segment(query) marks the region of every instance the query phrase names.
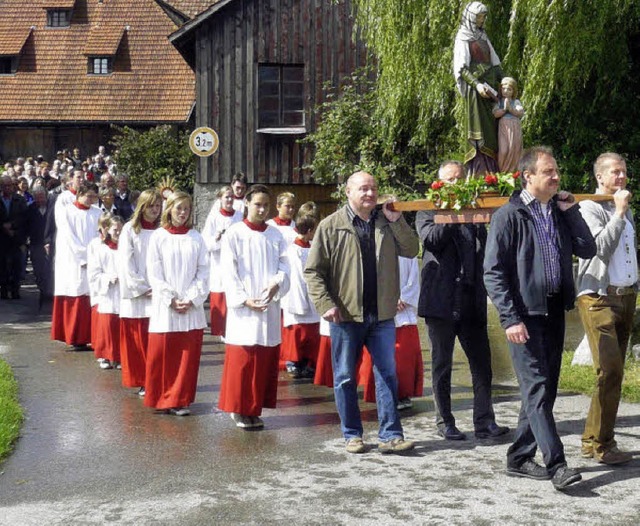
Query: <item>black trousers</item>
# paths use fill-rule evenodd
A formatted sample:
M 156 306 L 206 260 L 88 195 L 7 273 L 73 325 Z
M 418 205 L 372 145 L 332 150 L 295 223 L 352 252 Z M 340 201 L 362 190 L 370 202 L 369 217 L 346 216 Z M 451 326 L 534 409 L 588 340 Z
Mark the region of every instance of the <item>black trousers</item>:
M 455 340 L 457 336 L 468 359 L 471 373 L 474 397 L 473 402 L 473 419 L 475 431 L 484 429 L 495 420 L 491 397 L 492 370 L 491 365 L 491 354 L 487 330 L 486 321 L 470 320 L 458 321 L 446 320 L 435 318 L 425 318 L 431 343 L 432 363 L 432 386 L 436 409 L 436 425 L 439 427 L 456 424 L 451 409 L 451 384 L 452 362 Z

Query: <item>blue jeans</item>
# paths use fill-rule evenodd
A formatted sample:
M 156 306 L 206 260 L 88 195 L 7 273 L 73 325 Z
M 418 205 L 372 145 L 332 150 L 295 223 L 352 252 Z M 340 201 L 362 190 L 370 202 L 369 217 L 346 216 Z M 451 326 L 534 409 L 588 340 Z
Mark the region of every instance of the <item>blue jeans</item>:
M 376 402 L 380 427 L 379 438 L 382 442 L 404 437 L 397 407 L 397 381 L 395 359 L 395 325 L 393 319 L 379 322 L 375 316 L 366 318 L 364 322 L 330 323 L 335 401 L 341 421 L 341 429 L 345 440 L 363 436 L 363 428 L 358 403 L 356 372 L 356 365 L 363 346 L 367 347 L 373 361 L 376 392 Z

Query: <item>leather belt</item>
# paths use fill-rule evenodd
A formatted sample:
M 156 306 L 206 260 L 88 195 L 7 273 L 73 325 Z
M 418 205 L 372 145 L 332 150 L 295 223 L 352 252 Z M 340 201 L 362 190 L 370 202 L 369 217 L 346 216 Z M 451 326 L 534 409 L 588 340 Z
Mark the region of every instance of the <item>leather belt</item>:
M 607 288 L 607 295 L 613 295 L 620 296 L 633 294 L 637 293 L 635 287 L 630 286 L 626 287 L 618 287 L 609 285 Z

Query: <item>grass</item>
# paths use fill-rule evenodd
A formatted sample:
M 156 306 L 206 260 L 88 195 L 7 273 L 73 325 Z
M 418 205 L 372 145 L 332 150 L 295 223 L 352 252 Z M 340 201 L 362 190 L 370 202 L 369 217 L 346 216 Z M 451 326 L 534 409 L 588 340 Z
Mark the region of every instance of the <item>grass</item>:
M 595 372 L 592 366 L 570 365 L 575 352 L 563 352 L 563 359 L 559 385 L 560 389 L 582 393 L 588 395 L 592 395 L 595 379 Z M 640 363 L 632 358 L 626 359 L 624 378 L 622 388 L 622 400 L 628 402 L 640 403 Z
M 22 409 L 18 402 L 17 396 L 18 392 L 18 386 L 10 366 L 2 360 L 0 360 L 0 460 L 5 459 L 12 449 L 14 443 L 19 435 L 23 417 Z

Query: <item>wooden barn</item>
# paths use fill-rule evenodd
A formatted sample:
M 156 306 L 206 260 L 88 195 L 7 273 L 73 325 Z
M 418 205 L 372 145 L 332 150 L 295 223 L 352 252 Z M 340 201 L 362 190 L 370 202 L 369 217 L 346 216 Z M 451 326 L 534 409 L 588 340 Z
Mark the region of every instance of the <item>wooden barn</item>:
M 209 126 L 219 133 L 220 147 L 217 153 L 199 161 L 196 185 L 196 203 L 201 214 L 210 202 L 212 190 L 229 181 L 236 172 L 244 172 L 251 182 L 269 184 L 276 193 L 294 184 L 299 203 L 311 199 L 321 203 L 330 201 L 329 195 L 333 189 L 313 184 L 313 174 L 303 168 L 311 159 L 313 151 L 297 142 L 316 127 L 314 108 L 324 100 L 324 83 L 336 86 L 356 69 L 365 66 L 368 56 L 362 43 L 353 37 L 354 20 L 351 0 L 218 0 L 171 35 L 170 40 L 183 55 L 196 73 L 195 126 Z

